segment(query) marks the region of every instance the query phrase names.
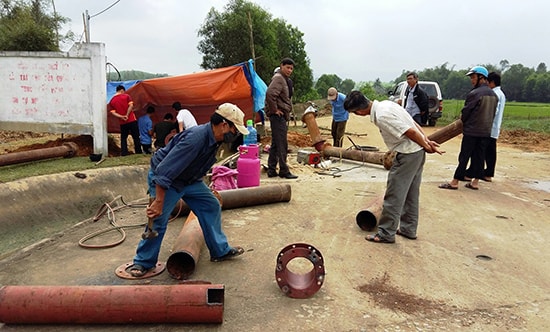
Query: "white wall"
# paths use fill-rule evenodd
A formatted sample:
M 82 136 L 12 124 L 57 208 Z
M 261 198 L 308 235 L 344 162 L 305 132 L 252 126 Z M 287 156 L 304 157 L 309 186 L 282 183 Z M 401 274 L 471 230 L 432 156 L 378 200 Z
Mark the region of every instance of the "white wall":
M 92 135 L 94 139 L 94 153 L 102 153 L 106 156 L 108 152 L 107 133 L 106 93 L 105 52 L 104 44 L 96 43 L 83 43 L 74 45 L 68 53 L 44 52 L 0 52 L 0 130 L 22 130 L 26 131 Z

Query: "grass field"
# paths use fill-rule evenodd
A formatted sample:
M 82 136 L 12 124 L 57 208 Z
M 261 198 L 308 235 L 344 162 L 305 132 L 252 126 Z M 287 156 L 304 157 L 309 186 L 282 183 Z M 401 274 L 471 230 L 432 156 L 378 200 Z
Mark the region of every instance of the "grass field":
M 502 130 L 507 130 L 522 129 L 526 130 L 546 133 L 550 133 L 550 104 L 538 103 L 512 102 L 507 102 L 505 106 L 502 125 Z M 443 107 L 443 113 L 442 118 L 438 121 L 438 125 L 444 125 L 450 123 L 456 119 L 459 118 L 461 110 L 464 104 L 464 100 L 444 100 Z

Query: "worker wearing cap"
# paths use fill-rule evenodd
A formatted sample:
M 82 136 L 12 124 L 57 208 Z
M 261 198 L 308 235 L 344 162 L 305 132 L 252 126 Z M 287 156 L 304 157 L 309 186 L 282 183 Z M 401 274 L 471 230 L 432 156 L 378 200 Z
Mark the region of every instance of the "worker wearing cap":
M 349 118 L 349 113 L 344 108 L 344 102 L 346 95 L 337 91 L 337 89 L 333 87 L 328 89 L 327 98 L 330 102 L 332 106 L 332 117 L 331 134 L 333 138 L 333 145 L 336 147 L 342 147 L 342 142 L 348 118 Z
M 165 233 L 170 215 L 179 200 L 183 199 L 198 219 L 205 241 L 210 253 L 211 261 L 219 261 L 234 257 L 244 253 L 243 247 L 230 247 L 221 226 L 221 209 L 219 201 L 204 182 L 203 178 L 216 161 L 216 156 L 219 146 L 223 143 L 233 143 L 240 134 L 247 135 L 248 131 L 244 125 L 244 113 L 235 105 L 228 102 L 219 106 L 211 116 L 210 122 L 187 129 L 179 133 L 163 148 L 157 151 L 151 158 L 151 165 L 148 175 L 148 181 L 149 191 L 152 201 L 146 210 L 147 217 L 154 219 L 152 231 L 159 233 L 157 237 L 143 239 L 139 242 L 133 262 L 125 271 L 136 278 L 145 277 L 147 272 L 156 266 L 163 237 Z
M 479 66 L 475 66 L 469 70 L 466 74 L 470 79 L 473 88 L 468 94 L 461 112 L 461 119 L 463 123 L 463 134 L 460 151 L 458 158 L 458 165 L 454 173 L 453 179 L 449 182 L 439 185 L 439 188 L 456 190 L 460 181 L 469 181 L 464 187 L 478 191 L 478 185 L 479 179 L 484 177 L 484 163 L 485 151 L 490 139 L 493 121 L 498 103 L 498 97 L 488 85 L 488 71 L 485 67 Z M 470 161 L 470 167 L 468 173 L 465 169 Z

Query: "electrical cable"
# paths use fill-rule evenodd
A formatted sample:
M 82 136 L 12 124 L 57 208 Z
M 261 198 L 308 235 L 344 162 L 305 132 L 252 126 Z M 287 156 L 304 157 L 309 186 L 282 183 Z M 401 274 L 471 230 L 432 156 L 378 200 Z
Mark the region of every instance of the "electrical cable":
M 126 238 L 125 228 L 132 228 L 145 227 L 147 222 L 137 224 L 123 225 L 118 225 L 116 222 L 115 212 L 124 208 L 143 208 L 147 207 L 147 204 L 127 204 L 123 199 L 121 195 L 119 195 L 112 200 L 111 202 L 102 204 L 96 213 L 92 220 L 95 222 L 101 219 L 106 214 L 110 224 L 112 227 L 96 231 L 88 234 L 78 241 L 79 246 L 90 249 L 97 249 L 110 248 L 121 244 Z M 107 244 L 97 245 L 86 244 L 86 242 L 91 239 L 110 232 L 112 231 L 116 231 L 120 233 L 120 238 L 117 240 Z M 167 222 L 173 221 L 181 213 L 182 205 L 179 205 L 179 210 L 176 215 Z M 118 200 L 120 200 L 122 204 L 113 208 L 112 205 Z

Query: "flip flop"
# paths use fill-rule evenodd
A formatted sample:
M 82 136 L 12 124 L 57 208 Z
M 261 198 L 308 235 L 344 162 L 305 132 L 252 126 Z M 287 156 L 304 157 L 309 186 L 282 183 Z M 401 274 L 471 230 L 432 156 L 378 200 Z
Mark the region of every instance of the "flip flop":
M 138 264 L 133 264 L 126 268 L 126 272 L 130 274 L 132 277 L 137 278 L 143 277 L 143 276 L 147 274 L 147 272 L 151 269 L 146 269 L 146 268 Z
M 465 187 L 473 190 L 479 190 L 479 189 L 478 187 L 474 187 L 471 183 L 467 183 L 466 185 L 465 183 Z
M 372 235 L 368 235 L 364 238 L 368 241 L 378 243 L 393 243 L 396 241 L 394 240 L 388 240 L 384 238 L 383 238 L 378 234 L 374 234 Z
M 210 260 L 213 262 L 219 262 L 233 258 L 241 255 L 244 253 L 244 249 L 242 247 L 236 246 L 238 247 L 234 247 L 230 248 L 229 252 L 224 255 L 220 257 L 214 258 L 213 256 Z
M 400 229 L 397 229 L 396 234 L 404 237 L 411 240 L 415 240 L 418 238 L 415 236 L 410 236 L 401 232 Z
M 443 189 L 457 190 L 458 188 L 458 186 L 453 186 L 449 183 L 443 183 L 438 186 L 438 188 Z

